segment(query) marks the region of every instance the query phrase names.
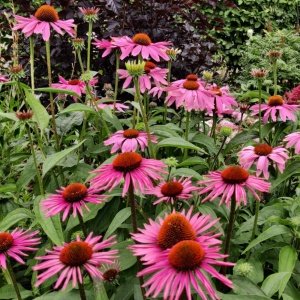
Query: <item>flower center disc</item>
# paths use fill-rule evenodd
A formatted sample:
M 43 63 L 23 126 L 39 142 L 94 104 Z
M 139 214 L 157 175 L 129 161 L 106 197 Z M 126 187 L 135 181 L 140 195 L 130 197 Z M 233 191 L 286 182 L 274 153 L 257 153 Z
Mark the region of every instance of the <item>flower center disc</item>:
M 76 241 L 70 243 L 64 247 L 61 251 L 59 258 L 62 263 L 68 266 L 81 266 L 85 264 L 89 259 L 91 259 L 93 252 L 92 248 L 88 243 L 80 241 Z
M 259 155 L 260 156 L 266 156 L 273 152 L 272 151 L 273 148 L 267 144 L 259 144 L 255 146 L 254 149 L 255 154 Z
M 2 232 L 1 234 L 0 232 L 0 253 L 3 253 L 9 249 L 13 244 L 14 239 L 13 238 L 11 234 L 6 232 Z
M 73 80 L 69 80 L 68 83 L 70 85 L 77 85 L 81 82 L 80 81 L 79 79 L 71 79 Z
M 65 200 L 70 203 L 78 202 L 84 199 L 88 192 L 87 188 L 84 184 L 78 183 L 74 183 L 69 185 L 63 190 L 62 195 Z
M 198 80 L 198 76 L 195 74 L 189 74 L 188 76 L 187 74 L 186 80 L 191 81 L 197 81 Z
M 125 152 L 118 155 L 113 162 L 113 168 L 118 171 L 127 172 L 131 171 L 139 167 L 142 161 L 142 157 L 140 154 L 133 152 Z
M 169 253 L 168 258 L 170 264 L 176 269 L 183 271 L 188 270 L 192 270 L 200 266 L 201 263 L 205 256 L 205 252 L 201 245 L 198 242 L 190 240 L 186 240 L 180 242 L 173 246 Z
M 224 182 L 230 184 L 238 184 L 243 183 L 248 179 L 249 175 L 249 174 L 246 170 L 239 166 L 230 166 L 221 172 L 221 176 Z
M 137 138 L 139 135 L 139 131 L 135 129 L 126 129 L 128 130 L 124 130 L 123 135 L 124 137 L 128 139 Z
M 36 12 L 35 11 L 35 16 L 38 20 L 46 22 L 55 22 L 59 20 L 58 12 L 56 11 L 54 7 L 46 4 L 38 8 Z
M 210 90 L 210 92 L 217 96 L 222 96 L 222 92 L 220 88 L 218 87 L 212 87 Z
M 147 61 L 145 64 L 144 70 L 146 71 L 144 72 L 148 74 L 151 70 L 156 68 L 156 66 L 153 62 Z
M 103 273 L 103 279 L 106 281 L 111 282 L 115 280 L 119 272 L 117 271 L 119 270 L 114 269 L 110 269 L 108 270 Z
M 157 238 L 159 246 L 163 249 L 171 248 L 174 245 L 181 241 L 186 240 L 196 240 L 196 233 L 192 226 L 186 217 L 179 213 L 173 213 L 167 216 L 162 225 L 158 233 L 158 237 Z
M 271 106 L 282 106 L 284 103 L 284 101 L 282 97 L 278 95 L 273 96 L 269 97 L 268 101 L 268 105 Z
M 180 182 L 172 181 L 168 181 L 170 182 L 166 182 L 161 188 L 161 193 L 165 196 L 171 197 L 175 197 L 180 194 L 183 190 L 183 186 Z
M 134 35 L 132 39 L 134 43 L 145 46 L 149 46 L 152 42 L 150 38 L 147 34 L 143 33 L 138 33 Z
M 187 80 L 183 83 L 183 87 L 188 90 L 197 90 L 199 87 L 200 86 L 198 82 L 197 81 Z

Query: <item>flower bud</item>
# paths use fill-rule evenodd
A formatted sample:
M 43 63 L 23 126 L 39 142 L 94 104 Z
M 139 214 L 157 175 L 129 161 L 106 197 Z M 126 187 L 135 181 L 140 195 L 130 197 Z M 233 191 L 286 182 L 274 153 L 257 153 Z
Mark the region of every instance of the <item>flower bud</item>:
M 146 63 L 143 61 L 139 62 L 133 61 L 129 61 L 125 63 L 126 68 L 130 76 L 134 77 L 138 77 L 144 74 L 144 68 Z

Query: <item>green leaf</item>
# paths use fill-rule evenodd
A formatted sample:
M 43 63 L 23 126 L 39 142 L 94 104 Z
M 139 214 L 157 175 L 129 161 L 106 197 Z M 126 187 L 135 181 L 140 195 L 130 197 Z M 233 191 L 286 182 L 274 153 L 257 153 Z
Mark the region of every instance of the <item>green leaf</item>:
M 263 296 L 253 295 L 240 295 L 224 294 L 218 293 L 220 296 L 222 300 L 272 300 L 271 298 Z
M 34 215 L 28 210 L 24 208 L 17 208 L 6 215 L 4 219 L 1 221 L 0 226 L 0 231 L 5 231 L 23 219 L 34 218 Z
M 182 162 L 177 166 L 181 167 L 192 166 L 198 165 L 202 165 L 208 168 L 209 167 L 207 163 L 207 161 L 200 157 L 191 157 L 187 159 Z
M 42 131 L 48 127 L 48 122 L 49 124 L 50 117 L 46 109 L 35 96 L 32 92 L 26 89 L 25 88 L 26 101 L 32 110 L 34 115 L 35 120 L 36 120 L 39 125 L 41 131 Z
M 289 272 L 278 272 L 280 273 L 275 273 L 268 276 L 264 281 L 262 285 L 262 289 L 265 293 L 267 295 L 270 297 L 272 297 L 276 292 L 280 291 L 280 296 L 285 288 L 291 276 L 291 273 Z
M 290 234 L 290 231 L 288 227 L 281 225 L 276 225 L 272 226 L 263 232 L 255 239 L 251 242 L 243 252 L 243 254 L 245 253 L 260 243 L 273 237 L 276 236 L 284 234 Z
M 233 276 L 232 279 L 234 286 L 234 288 L 233 289 L 236 294 L 248 295 L 246 294 L 253 295 L 262 296 L 266 296 L 264 292 L 255 284 L 252 281 L 245 277 L 237 276 Z
M 189 149 L 194 150 L 200 152 L 205 152 L 204 150 L 187 141 L 180 137 L 169 137 L 171 138 L 167 138 L 161 141 L 157 144 L 157 148 L 164 147 L 174 147 L 178 148 Z
M 199 144 L 200 145 L 206 148 L 210 154 L 216 154 L 218 151 L 214 142 L 214 139 L 206 135 L 199 133 L 201 134 L 198 134 L 194 137 L 192 139 L 193 143 Z
M 224 150 L 224 154 L 225 154 L 232 150 L 234 147 L 243 145 L 244 144 L 250 140 L 252 140 L 255 136 L 256 138 L 256 134 L 249 132 L 243 132 L 238 134 L 229 142 Z
M 279 255 L 279 259 L 278 272 L 293 272 L 297 259 L 297 251 L 291 246 L 287 245 L 281 249 Z
M 254 91 L 249 91 L 245 93 L 239 98 L 241 101 L 251 99 L 255 99 L 255 98 L 259 99 L 259 91 L 257 90 L 252 90 Z M 267 93 L 263 91 L 262 92 L 262 99 L 269 99 L 267 98 L 271 96 Z
M 63 110 L 58 113 L 61 114 L 73 112 L 80 111 L 85 112 L 96 113 L 94 109 L 91 107 L 81 103 L 73 103 Z
M 49 87 L 44 87 L 42 88 L 38 88 L 34 90 L 37 92 L 41 92 L 52 93 L 61 94 L 65 94 L 77 97 L 78 98 L 80 98 L 80 96 L 76 93 L 70 90 L 60 89 L 53 88 Z
M 3 193 L 3 194 L 11 192 L 15 192 L 17 188 L 18 187 L 14 184 L 9 183 L 11 184 L 6 184 L 1 186 L 0 189 L 0 194 Z
M 8 119 L 12 121 L 16 121 L 14 122 L 18 121 L 18 118 L 17 118 L 15 113 L 8 113 L 0 112 L 0 118 Z
M 7 284 L 9 285 L 2 286 L 0 289 L 0 299 L 12 299 L 12 298 L 16 299 L 16 293 L 14 288 L 13 285 Z M 32 292 L 28 290 L 25 290 L 19 283 L 18 285 L 22 299 L 28 298 L 28 297 L 32 296 Z
M 84 140 L 79 143 L 69 148 L 65 149 L 61 151 L 48 156 L 44 162 L 43 165 L 43 176 L 45 176 L 45 174 L 55 166 L 57 165 L 60 160 L 61 160 L 73 151 L 80 147 L 84 142 L 86 140 Z
M 131 210 L 130 207 L 128 207 L 121 210 L 117 213 L 112 221 L 109 226 L 104 237 L 104 239 L 105 239 L 112 235 L 122 223 L 128 219 L 131 214 Z
M 192 177 L 198 180 L 201 180 L 202 178 L 202 177 L 199 173 L 194 170 L 190 168 L 179 168 L 177 169 L 172 169 L 171 176 L 173 177 L 177 176 Z
M 64 237 L 61 224 L 60 217 L 61 216 L 57 215 L 53 217 L 46 217 L 43 211 L 42 212 L 41 203 L 42 197 L 37 197 L 34 202 L 34 213 L 36 217 L 36 221 L 40 224 L 44 231 L 54 244 L 59 245 L 63 244 L 64 240 Z
M 109 300 L 109 299 L 106 292 L 105 287 L 102 280 L 96 279 L 93 280 L 94 294 L 94 300 Z
M 111 109 L 108 107 L 106 107 L 99 112 L 103 114 L 102 115 L 101 117 L 104 117 L 105 121 L 109 122 L 110 123 L 114 126 L 116 130 L 123 130 L 122 124 L 120 122 L 118 118 L 115 114 L 113 114 Z

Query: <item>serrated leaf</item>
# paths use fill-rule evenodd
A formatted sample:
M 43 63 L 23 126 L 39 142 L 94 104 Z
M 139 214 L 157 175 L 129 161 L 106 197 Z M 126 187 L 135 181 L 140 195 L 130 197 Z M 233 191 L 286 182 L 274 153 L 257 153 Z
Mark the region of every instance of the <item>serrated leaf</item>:
M 59 161 L 78 148 L 83 144 L 85 140 L 84 140 L 79 143 L 71 147 L 61 151 L 48 156 L 44 162 L 43 165 L 43 176 L 45 176 L 45 174 L 55 166 L 56 166 Z

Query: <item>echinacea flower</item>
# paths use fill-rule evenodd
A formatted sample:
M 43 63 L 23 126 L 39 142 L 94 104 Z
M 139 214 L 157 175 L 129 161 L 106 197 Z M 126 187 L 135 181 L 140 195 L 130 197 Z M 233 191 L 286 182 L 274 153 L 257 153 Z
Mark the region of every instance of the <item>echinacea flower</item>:
M 114 110 L 115 108 L 116 111 L 124 113 L 129 107 L 128 106 L 121 103 L 115 102 L 117 103 L 101 102 L 103 103 L 98 103 L 97 105 L 99 109 L 105 109 L 107 107 L 112 110 Z
M 63 35 L 64 31 L 73 37 L 75 32 L 74 29 L 75 25 L 73 19 L 65 20 L 60 20 L 58 13 L 54 7 L 46 4 L 38 8 L 34 15 L 29 18 L 24 17 L 16 15 L 15 16 L 17 23 L 13 28 L 13 30 L 20 30 L 24 33 L 26 37 L 28 37 L 34 34 L 42 34 L 43 41 L 48 41 L 50 37 L 50 30 L 51 28 L 59 34 Z
M 102 57 L 106 57 L 107 56 L 115 49 L 119 48 L 114 42 L 114 38 L 109 39 L 111 40 L 104 39 L 98 40 L 100 39 L 95 39 L 95 42 L 93 42 L 93 46 L 94 45 L 100 50 L 104 50 Z
M 228 287 L 232 288 L 232 282 L 227 278 L 219 273 L 213 266 L 234 266 L 229 262 L 225 262 L 222 260 L 228 256 L 221 253 L 220 240 L 219 241 L 220 233 L 215 233 L 214 226 L 219 220 L 212 220 L 210 216 L 197 213 L 192 216 L 192 208 L 186 214 L 185 211 L 180 212 L 174 212 L 156 221 L 151 220 L 139 232 L 132 235 L 137 244 L 130 247 L 135 256 L 140 256 L 145 268 L 137 276 L 147 276 L 147 280 L 143 286 L 147 288 L 146 297 L 156 298 L 161 292 L 164 300 L 178 300 L 182 296 L 186 295 L 187 299 L 192 300 L 191 288 L 193 288 L 202 299 L 208 299 L 207 294 L 210 299 L 219 299 L 215 290 L 208 278 L 210 276 L 216 278 Z
M 174 204 L 175 201 L 180 200 L 185 200 L 189 199 L 193 196 L 192 192 L 197 190 L 200 189 L 194 186 L 193 187 L 192 181 L 188 178 L 181 177 L 180 179 L 172 178 L 174 179 L 162 182 L 152 190 L 148 191 L 147 194 L 155 195 L 158 199 L 153 203 L 154 205 L 158 204 L 162 202 Z
M 92 277 L 102 279 L 103 274 L 99 268 L 103 263 L 112 263 L 116 258 L 117 250 L 103 250 L 109 248 L 115 244 L 115 237 L 111 237 L 106 240 L 99 242 L 101 240 L 101 236 L 94 236 L 91 232 L 85 240 L 81 240 L 78 235 L 77 240 L 60 246 L 56 246 L 51 250 L 46 250 L 46 255 L 39 257 L 35 257 L 42 262 L 33 267 L 33 271 L 42 271 L 37 277 L 37 281 L 35 286 L 39 286 L 48 279 L 54 276 L 58 275 L 58 278 L 55 284 L 54 289 L 61 287 L 65 289 L 70 281 L 72 282 L 72 286 L 76 287 L 77 283 L 83 283 L 83 277 L 82 270 L 84 270 Z
M 118 279 L 120 271 L 121 271 L 120 266 L 120 264 L 118 260 L 116 260 L 112 263 L 108 264 L 103 264 L 101 267 L 103 281 L 110 283 L 118 283 L 117 279 Z
M 214 104 L 213 98 L 210 93 L 206 90 L 202 81 L 198 79 L 197 75 L 193 74 L 189 74 L 185 80 L 180 80 L 173 82 L 170 86 L 165 89 L 168 93 L 166 100 L 166 104 L 170 106 L 175 102 L 176 108 L 183 107 L 188 111 L 194 110 L 199 111 L 212 111 Z
M 202 201 L 212 201 L 221 196 L 220 204 L 224 203 L 228 206 L 234 196 L 238 205 L 244 204 L 245 206 L 247 203 L 247 199 L 246 190 L 248 190 L 259 202 L 260 198 L 256 191 L 264 192 L 268 192 L 270 188 L 270 183 L 263 180 L 255 176 L 249 174 L 249 172 L 243 168 L 239 166 L 230 166 L 221 171 L 214 171 L 205 176 L 205 179 L 198 182 L 201 185 L 200 194 L 204 194 L 209 193 Z
M 298 85 L 289 92 L 286 92 L 285 95 L 286 100 L 287 104 L 300 104 L 300 85 Z
M 83 81 L 79 79 L 73 79 L 67 80 L 61 76 L 59 76 L 59 81 L 58 83 L 54 83 L 51 85 L 53 88 L 71 91 L 74 92 L 81 97 L 83 95 L 81 94 L 86 94 L 86 83 Z M 94 78 L 89 82 L 90 86 L 94 86 L 97 84 L 98 80 L 95 78 Z M 77 97 L 73 96 L 74 99 L 77 99 L 75 98 Z
M 258 144 L 255 146 L 248 146 L 242 149 L 239 153 L 239 163 L 243 168 L 248 169 L 255 163 L 256 165 L 256 176 L 260 176 L 263 172 L 264 179 L 269 179 L 269 166 L 271 162 L 278 167 L 279 172 L 284 172 L 286 162 L 288 158 L 287 150 L 282 147 L 276 147 L 274 148 L 267 144 Z
M 295 132 L 288 135 L 284 138 L 284 142 L 288 142 L 287 143 L 286 147 L 290 148 L 291 147 L 295 147 L 295 152 L 296 154 L 300 154 L 300 132 Z
M 0 83 L 4 83 L 9 81 L 9 79 L 4 75 L 0 75 Z
M 39 248 L 34 247 L 40 243 L 40 239 L 41 238 L 37 237 L 38 231 L 33 231 L 20 229 L 16 228 L 11 232 L 0 232 L 0 267 L 6 270 L 7 266 L 6 258 L 12 258 L 21 264 L 26 264 L 22 258 L 23 257 L 28 255 L 24 252 L 30 252 L 35 251 Z
M 148 146 L 148 140 L 147 133 L 142 131 L 139 131 L 135 129 L 129 129 L 125 130 L 120 130 L 115 133 L 109 138 L 105 141 L 104 140 L 104 145 L 106 146 L 113 145 L 110 153 L 114 153 L 120 150 L 122 151 L 120 152 L 135 152 L 139 147 L 143 152 Z M 153 143 L 157 143 L 157 138 L 153 135 L 151 135 L 151 142 Z
M 228 86 L 220 87 L 218 87 L 218 86 L 214 84 L 208 88 L 207 89 L 210 94 L 214 97 L 215 104 L 215 108 L 218 114 L 220 114 L 229 109 L 232 109 L 232 106 L 236 106 L 238 105 L 234 98 L 230 95 Z
M 89 7 L 85 8 L 83 7 L 79 7 L 80 12 L 82 13 L 85 21 L 88 22 L 96 22 L 98 19 L 98 14 L 100 10 L 99 8 L 93 7 Z
M 111 190 L 120 184 L 123 179 L 124 181 L 124 185 L 122 195 L 124 197 L 132 183 L 135 191 L 143 193 L 152 188 L 153 188 L 153 184 L 152 180 L 157 180 L 161 179 L 161 174 L 166 173 L 165 168 L 165 164 L 159 160 L 143 158 L 140 154 L 133 152 L 123 152 L 125 153 L 118 154 L 112 163 L 102 165 L 97 169 L 91 172 L 97 174 L 91 181 L 91 185 L 94 189 L 103 190 Z
M 91 187 L 87 188 L 85 184 L 79 183 L 72 183 L 65 187 L 62 187 L 56 194 L 52 194 L 44 200 L 43 200 L 41 204 L 44 211 L 47 217 L 62 213 L 62 220 L 65 221 L 70 214 L 73 214 L 73 217 L 76 217 L 79 213 L 82 217 L 83 215 L 82 207 L 89 211 L 87 203 L 99 204 L 105 201 L 105 196 L 97 194 L 95 190 Z
M 267 123 L 270 117 L 273 122 L 275 122 L 280 118 L 284 123 L 288 120 L 295 121 L 296 119 L 296 114 L 297 110 L 299 107 L 298 105 L 294 105 L 286 104 L 282 97 L 278 95 L 273 96 L 269 97 L 268 102 L 267 104 L 261 104 L 261 110 L 263 113 L 263 123 Z M 252 115 L 258 115 L 259 113 L 259 104 L 256 104 L 250 108 L 252 112 Z
M 20 111 L 16 112 L 16 116 L 20 121 L 24 121 L 29 120 L 32 118 L 33 114 L 33 112 L 29 110 L 27 111 Z
M 168 61 L 169 57 L 166 53 L 166 51 L 170 45 L 170 42 L 158 42 L 154 43 L 146 33 L 137 33 L 131 38 L 127 36 L 122 37 L 114 38 L 114 44 L 120 48 L 121 52 L 120 60 L 122 60 L 130 55 L 135 56 L 141 55 L 143 59 L 147 59 L 151 58 L 156 61 L 159 61 L 161 57 L 164 60 Z
M 163 85 L 167 85 L 168 83 L 166 80 L 167 72 L 168 74 L 168 69 L 162 68 L 157 67 L 153 62 L 147 61 L 144 66 L 144 71 L 145 73 L 138 77 L 140 90 L 143 94 L 146 90 L 150 90 L 152 86 L 151 82 L 151 78 L 154 82 L 155 86 Z M 123 86 L 124 89 L 128 87 L 131 83 L 133 80 L 133 76 L 130 75 L 128 71 L 123 69 L 119 69 L 118 74 L 120 75 L 120 79 L 125 79 Z

